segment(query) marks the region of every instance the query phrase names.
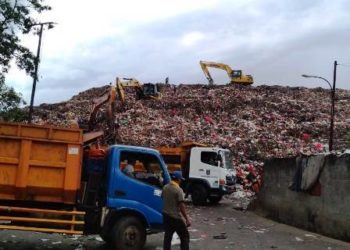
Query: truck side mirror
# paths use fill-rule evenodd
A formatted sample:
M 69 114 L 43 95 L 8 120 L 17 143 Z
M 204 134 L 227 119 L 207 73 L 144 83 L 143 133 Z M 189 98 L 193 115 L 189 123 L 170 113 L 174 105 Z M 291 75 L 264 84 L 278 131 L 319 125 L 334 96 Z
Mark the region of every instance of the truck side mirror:
M 222 169 L 223 165 L 223 164 L 222 160 L 218 160 L 217 163 L 218 163 L 218 167 L 221 167 Z
M 222 152 L 220 149 L 217 154 L 216 160 L 218 165 L 218 167 L 219 167 L 223 168 L 224 164 L 223 161 Z
M 223 167 L 223 163 L 221 153 L 220 155 L 220 150 L 217 155 L 216 160 L 218 167 Z

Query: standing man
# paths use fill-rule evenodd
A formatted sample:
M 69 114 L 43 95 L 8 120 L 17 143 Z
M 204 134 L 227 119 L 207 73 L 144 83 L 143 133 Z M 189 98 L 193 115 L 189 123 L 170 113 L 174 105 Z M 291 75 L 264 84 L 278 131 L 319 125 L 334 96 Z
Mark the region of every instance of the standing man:
M 162 194 L 163 202 L 163 221 L 165 233 L 164 235 L 163 250 L 171 250 L 171 241 L 175 231 L 179 236 L 181 241 L 181 250 L 189 250 L 189 233 L 187 227 L 191 226 L 191 220 L 187 214 L 186 209 L 184 203 L 184 195 L 183 191 L 179 186 L 182 180 L 184 180 L 183 176 L 181 171 L 176 171 L 171 174 L 172 181 L 164 186 Z

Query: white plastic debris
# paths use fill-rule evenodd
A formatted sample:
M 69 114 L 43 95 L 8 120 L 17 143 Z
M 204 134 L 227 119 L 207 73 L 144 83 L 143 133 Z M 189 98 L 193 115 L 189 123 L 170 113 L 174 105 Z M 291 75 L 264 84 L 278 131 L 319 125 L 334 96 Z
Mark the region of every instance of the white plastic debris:
M 305 241 L 303 239 L 299 237 L 295 237 L 296 241 L 301 242 Z
M 83 245 L 84 244 L 80 244 L 74 249 L 77 250 L 85 250 L 85 249 Z
M 315 238 L 318 237 L 312 234 L 304 234 L 305 237 L 310 237 Z
M 181 242 L 179 236 L 178 237 L 177 233 L 174 233 L 172 238 L 171 245 L 179 245 Z
M 99 236 L 98 236 L 94 238 L 96 239 L 94 240 L 101 242 L 105 241 Z
M 50 243 L 53 245 L 57 245 L 62 244 L 62 241 L 57 241 Z

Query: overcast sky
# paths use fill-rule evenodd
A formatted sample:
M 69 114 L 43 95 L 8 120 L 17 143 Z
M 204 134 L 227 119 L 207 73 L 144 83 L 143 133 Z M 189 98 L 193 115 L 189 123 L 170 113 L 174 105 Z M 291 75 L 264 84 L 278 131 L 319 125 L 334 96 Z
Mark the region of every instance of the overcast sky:
M 315 87 L 320 86 L 328 89 L 327 83 L 318 79 L 303 79 L 300 74 L 306 74 L 322 76 L 332 82 L 334 60 L 343 65 L 338 65 L 337 76 L 337 87 L 350 90 L 350 1 L 344 0 L 182 0 L 117 0 L 74 0 L 45 1 L 54 9 L 40 16 L 39 21 L 53 21 L 58 23 L 55 28 L 44 32 L 42 43 L 41 58 L 35 104 L 56 102 L 66 100 L 78 93 L 89 88 L 102 86 L 115 81 L 116 77 L 133 77 L 142 82 L 163 82 L 168 75 L 171 84 L 190 83 L 208 83 L 199 65 L 200 60 L 214 61 L 228 64 L 234 69 L 242 69 L 243 73 L 254 75 L 254 85 L 279 85 Z M 13 67 L 7 78 L 7 83 L 23 94 L 24 99 L 29 102 L 33 79 Z M 226 72 L 217 69 L 209 69 L 217 84 L 229 82 Z M 36 52 L 38 36 L 23 38 L 22 42 Z

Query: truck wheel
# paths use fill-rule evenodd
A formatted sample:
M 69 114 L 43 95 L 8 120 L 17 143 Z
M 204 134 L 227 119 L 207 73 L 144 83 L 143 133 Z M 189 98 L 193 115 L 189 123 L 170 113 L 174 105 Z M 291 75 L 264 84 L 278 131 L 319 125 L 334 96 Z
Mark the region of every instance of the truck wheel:
M 112 250 L 136 250 L 143 249 L 146 239 L 146 230 L 142 222 L 138 218 L 131 216 L 127 216 L 129 217 L 124 217 L 117 221 L 113 228 L 111 236 Z
M 219 203 L 222 198 L 221 194 L 220 196 L 215 196 L 209 197 L 209 201 L 211 204 L 215 204 Z
M 200 184 L 195 184 L 191 189 L 191 193 L 192 203 L 195 205 L 205 205 L 207 201 L 208 194 L 207 190 L 204 186 Z

